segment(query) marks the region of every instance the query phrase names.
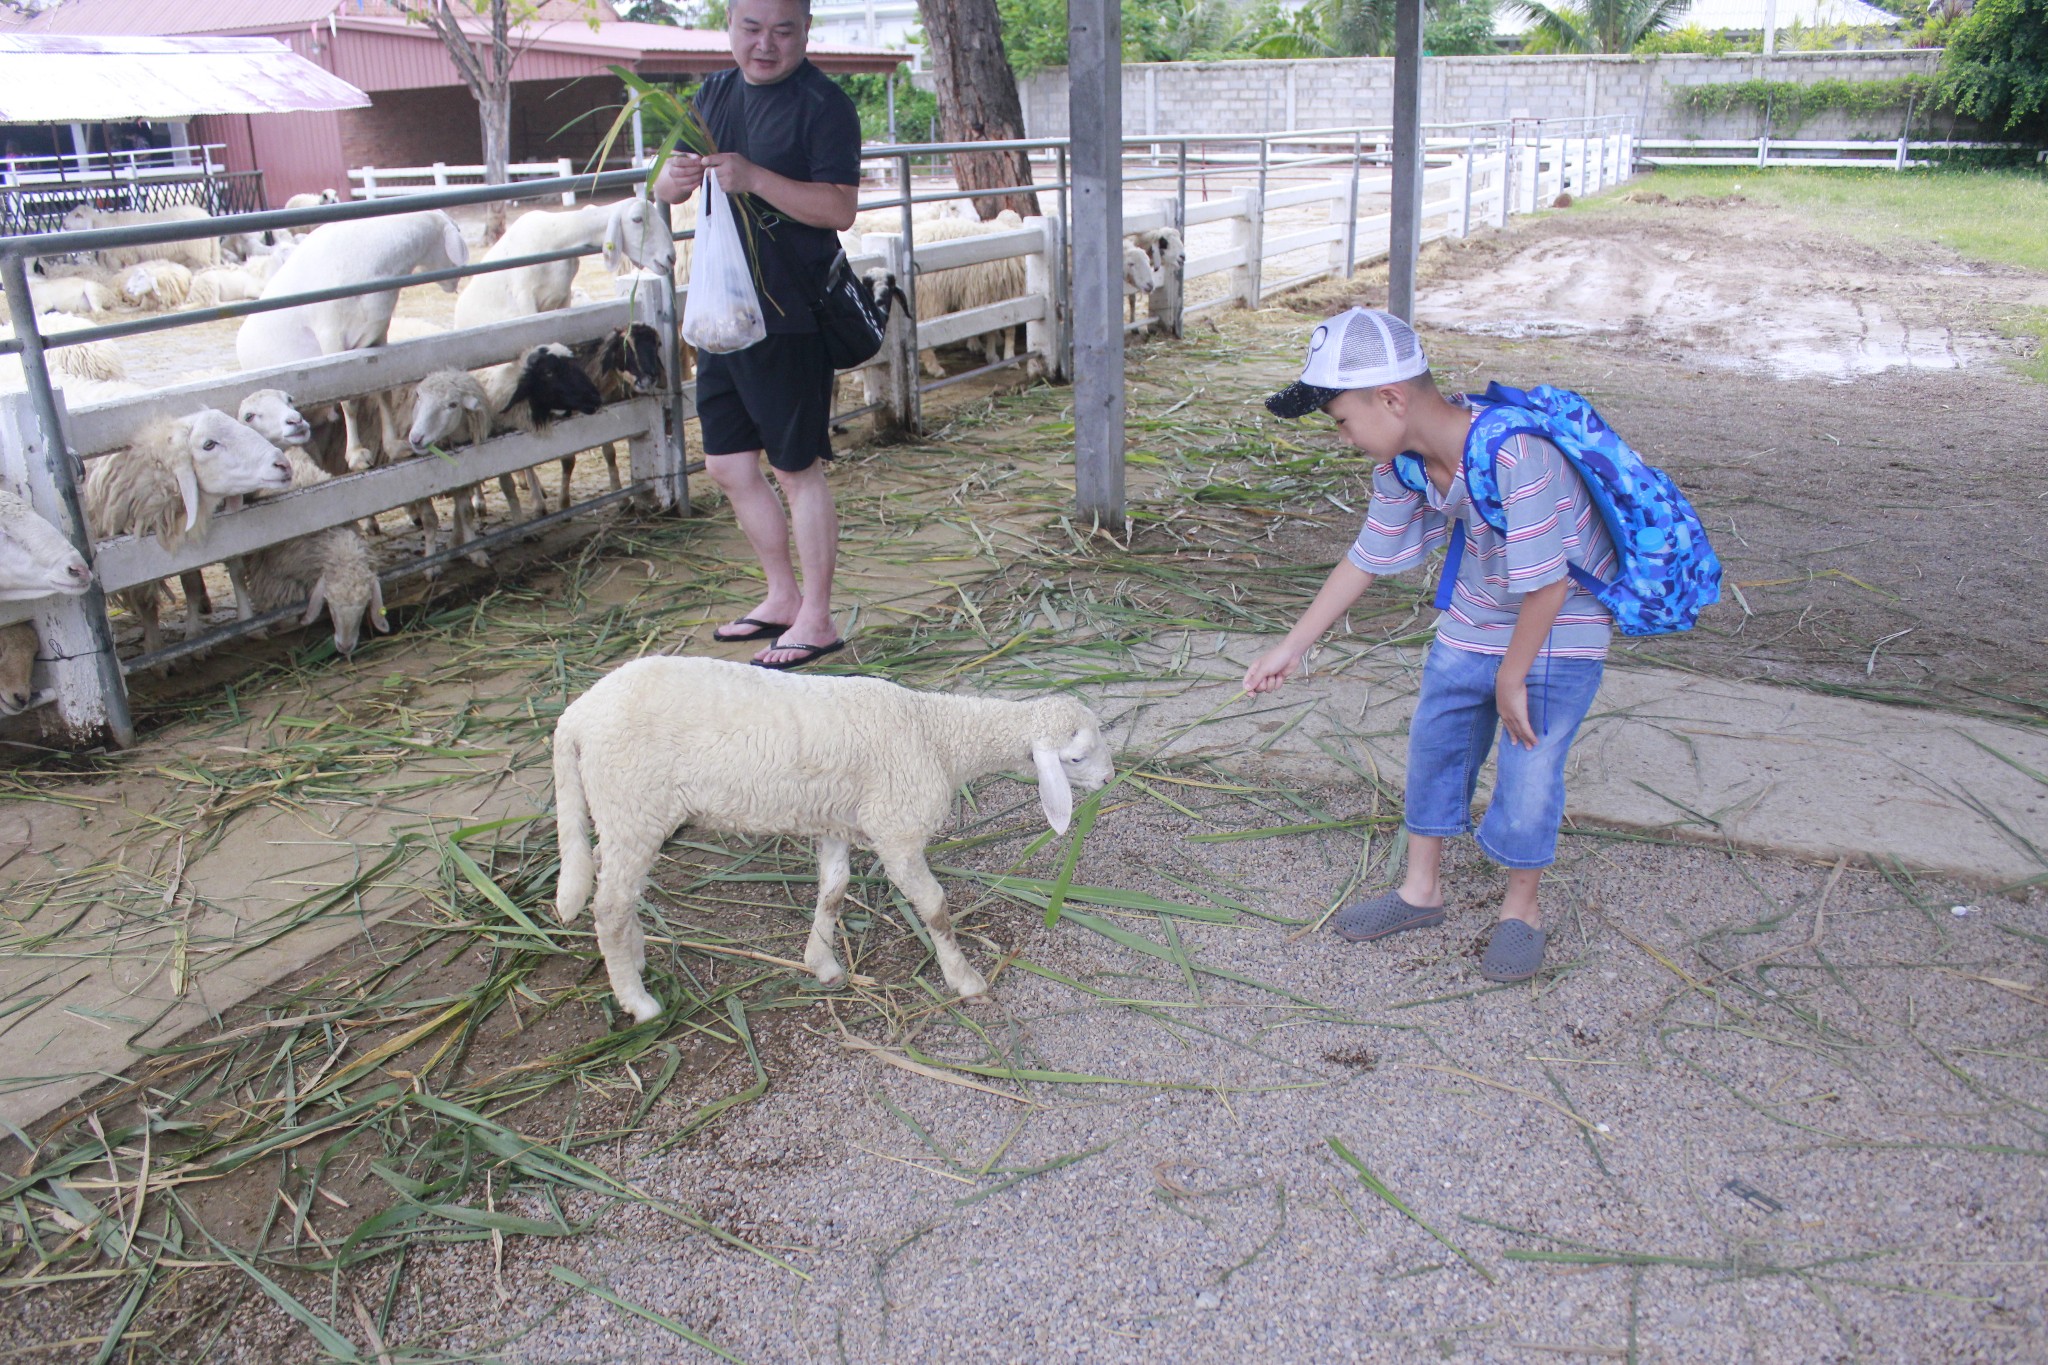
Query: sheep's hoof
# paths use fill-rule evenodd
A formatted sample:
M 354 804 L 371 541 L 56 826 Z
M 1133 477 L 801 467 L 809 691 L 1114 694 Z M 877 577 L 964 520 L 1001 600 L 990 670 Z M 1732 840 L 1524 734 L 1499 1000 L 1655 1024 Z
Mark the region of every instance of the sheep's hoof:
M 465 557 L 473 565 L 481 569 L 488 569 L 491 563 L 488 553 L 479 550 L 469 552 Z
M 978 972 L 971 968 L 966 968 L 956 977 L 948 977 L 947 986 L 963 1000 L 972 1000 L 986 996 L 989 990 L 988 983 Z
M 829 960 L 824 966 L 812 965 L 811 969 L 820 987 L 828 990 L 837 989 L 846 983 L 846 971 L 836 960 Z
M 633 1017 L 637 1024 L 644 1024 L 657 1017 L 661 1012 L 661 1004 L 644 990 L 632 997 L 620 996 L 620 1002 Z

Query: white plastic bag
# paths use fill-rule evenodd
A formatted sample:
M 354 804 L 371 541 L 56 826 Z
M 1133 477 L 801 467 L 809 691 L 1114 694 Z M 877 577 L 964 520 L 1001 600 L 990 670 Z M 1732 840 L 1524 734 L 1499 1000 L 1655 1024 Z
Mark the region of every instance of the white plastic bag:
M 714 171 L 705 174 L 682 327 L 683 339 L 698 350 L 713 353 L 732 353 L 749 347 L 765 339 L 766 329 L 749 263 L 735 219 L 736 211 L 719 185 Z

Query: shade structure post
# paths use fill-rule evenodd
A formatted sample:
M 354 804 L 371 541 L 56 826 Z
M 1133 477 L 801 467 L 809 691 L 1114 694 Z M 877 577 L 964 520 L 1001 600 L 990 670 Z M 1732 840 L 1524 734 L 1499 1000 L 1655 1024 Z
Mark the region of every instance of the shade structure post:
M 1072 143 L 1072 278 L 1077 511 L 1082 519 L 1120 531 L 1126 518 L 1122 225 L 1121 6 L 1111 0 L 1069 0 L 1069 125 Z
M 1423 22 L 1423 0 L 1395 0 L 1395 29 L 1392 179 L 1390 217 L 1389 288 L 1388 310 L 1403 319 L 1413 321 L 1415 276 L 1421 240 L 1424 155 L 1420 111 Z

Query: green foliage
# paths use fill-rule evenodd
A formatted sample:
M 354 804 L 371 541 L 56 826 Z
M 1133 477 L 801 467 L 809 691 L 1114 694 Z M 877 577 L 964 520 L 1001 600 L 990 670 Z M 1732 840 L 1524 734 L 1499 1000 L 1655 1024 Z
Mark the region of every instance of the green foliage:
M 1145 3 L 1124 5 L 1124 47 L 1127 60 L 1150 62 L 1209 60 L 1244 54 L 1245 20 L 1229 0 L 1149 0 Z
M 1751 80 L 1684 87 L 1674 93 L 1675 103 L 1701 117 L 1724 114 L 1740 109 L 1769 110 L 1773 129 L 1790 133 L 1819 113 L 1832 110 L 1857 115 L 1898 115 L 1909 102 L 1926 109 L 1937 79 L 1929 75 L 1912 75 L 1885 80 L 1855 81 L 1831 78 L 1809 82 Z
M 833 77 L 835 81 L 852 98 L 859 113 L 864 143 L 887 142 L 889 135 L 887 77 L 878 74 Z M 936 141 L 937 102 L 935 93 L 915 87 L 909 80 L 898 81 L 896 92 L 897 142 L 915 143 Z
M 1939 71 L 1938 97 L 1944 106 L 2007 134 L 2048 137 L 2048 0 L 1980 0 L 1972 14 L 1951 27 Z
M 1646 37 L 1672 27 L 1690 7 L 1692 0 L 1589 0 L 1552 7 L 1535 0 L 1507 0 L 1534 21 L 1525 52 L 1618 54 L 1629 52 Z
M 1448 2 L 1433 8 L 1425 24 L 1424 45 L 1426 54 L 1436 56 L 1492 55 L 1499 50 L 1493 30 L 1494 0 L 1464 0 L 1463 3 Z
M 685 16 L 681 7 L 673 0 L 635 0 L 632 4 L 622 7 L 620 11 L 620 18 L 628 22 L 647 23 L 668 26 L 685 26 Z
M 1717 56 L 1761 51 L 1760 36 L 1737 39 L 1724 30 L 1708 30 L 1696 24 L 1690 23 L 1682 27 L 1668 29 L 1642 37 L 1631 50 L 1635 55 L 1704 55 Z

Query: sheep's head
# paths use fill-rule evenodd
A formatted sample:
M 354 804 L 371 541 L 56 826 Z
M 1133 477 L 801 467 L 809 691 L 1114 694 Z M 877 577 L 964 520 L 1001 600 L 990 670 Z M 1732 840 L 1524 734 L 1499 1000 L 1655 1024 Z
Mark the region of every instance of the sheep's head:
M 371 567 L 365 550 L 360 563 L 331 566 L 313 585 L 301 623 L 309 625 L 316 621 L 324 608 L 332 621 L 334 645 L 338 654 L 348 657 L 358 645 L 365 617 L 377 633 L 389 633 L 390 627 L 385 616 L 380 582 Z
M 303 446 L 311 437 L 311 425 L 298 409 L 291 395 L 279 389 L 261 389 L 252 392 L 243 399 L 238 411 L 238 419 L 276 446 L 282 447 Z
M 33 669 L 39 642 L 34 626 L 26 623 L 0 628 L 0 716 L 15 715 L 26 709 L 32 696 Z
M 1150 293 L 1158 283 L 1153 262 L 1145 250 L 1135 246 L 1126 246 L 1124 250 L 1124 272 L 1127 283 L 1139 294 Z
M 665 376 L 661 360 L 659 333 L 646 324 L 634 323 L 628 327 L 615 330 L 605 338 L 599 351 L 596 378 L 601 391 L 610 388 L 614 393 L 628 386 L 633 393 L 646 393 L 659 388 Z
M 507 406 L 525 405 L 532 427 L 543 430 L 560 416 L 596 413 L 604 402 L 594 382 L 577 362 L 568 347 L 559 343 L 548 343 L 531 349 L 521 360 L 519 378 Z
M 25 501 L 13 493 L 0 488 L 0 600 L 28 600 L 54 594 L 79 595 L 92 585 L 92 573 L 84 560 L 55 527 L 32 510 Z
M 1186 256 L 1184 240 L 1181 233 L 1175 228 L 1165 227 L 1145 235 L 1143 239 L 1145 250 L 1156 274 L 1163 278 L 1185 261 Z
M 487 432 L 489 417 L 488 400 L 479 382 L 466 371 L 448 370 L 428 375 L 417 387 L 408 444 L 414 455 L 425 454 L 435 447 L 459 443 L 460 437 L 478 441 Z
M 212 500 L 278 491 L 292 486 L 292 471 L 289 463 L 277 446 L 223 411 L 204 409 L 175 423 L 172 462 L 186 510 L 185 530 L 190 531 L 198 521 L 202 497 Z
M 439 232 L 440 259 L 433 259 L 432 254 L 420 264 L 426 269 L 453 268 L 468 264 L 468 247 L 460 228 L 447 213 L 436 210 L 427 215 L 436 221 Z M 444 292 L 455 293 L 458 286 L 458 281 L 450 279 L 437 282 Z
M 156 295 L 159 286 L 157 276 L 148 266 L 139 264 L 130 270 L 122 280 L 122 293 L 131 301 L 138 302 Z
M 1065 833 L 1072 816 L 1074 787 L 1089 792 L 1103 787 L 1114 773 L 1111 752 L 1096 716 L 1089 708 L 1070 698 L 1046 698 L 1035 704 L 1032 756 L 1038 779 L 1041 806 L 1050 827 L 1056 832 Z
M 91 205 L 83 203 L 75 206 L 66 213 L 62 221 L 62 230 L 66 232 L 74 232 L 91 230 L 97 226 L 98 211 Z
M 634 198 L 622 201 L 611 208 L 607 222 L 604 245 L 606 267 L 616 273 L 627 263 L 664 276 L 673 270 L 675 262 L 675 245 L 658 212 L 646 200 Z

